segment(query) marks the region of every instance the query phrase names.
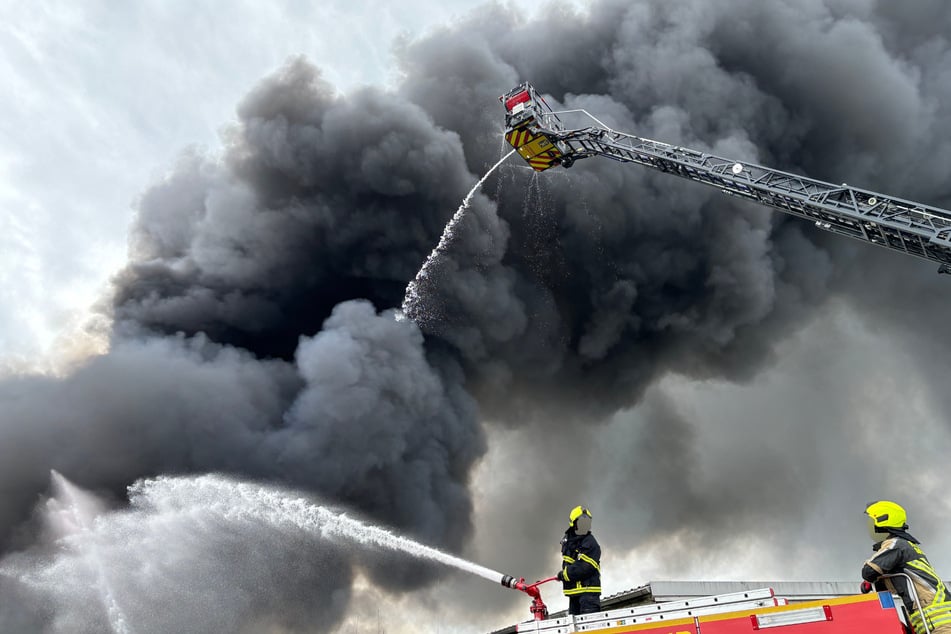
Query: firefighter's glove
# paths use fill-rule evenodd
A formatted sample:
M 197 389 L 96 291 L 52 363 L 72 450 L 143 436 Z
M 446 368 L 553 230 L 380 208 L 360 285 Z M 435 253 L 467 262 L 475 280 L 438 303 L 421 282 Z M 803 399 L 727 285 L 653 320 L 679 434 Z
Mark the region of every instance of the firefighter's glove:
M 862 594 L 866 594 L 872 591 L 873 587 L 871 583 L 867 581 L 863 581 L 860 586 L 860 591 Z
M 564 569 L 560 569 L 555 576 L 558 581 L 564 582 L 565 580 L 564 573 Z

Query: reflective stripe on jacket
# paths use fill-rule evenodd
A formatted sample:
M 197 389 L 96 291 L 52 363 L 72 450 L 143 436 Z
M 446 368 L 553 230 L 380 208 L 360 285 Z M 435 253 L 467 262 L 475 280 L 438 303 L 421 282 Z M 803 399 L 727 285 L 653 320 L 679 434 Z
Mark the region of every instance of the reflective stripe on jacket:
M 933 633 L 941 626 L 951 625 L 951 603 L 946 602 L 937 605 L 933 604 L 924 608 L 924 618 L 927 619 L 929 630 Z M 911 624 L 917 634 L 925 634 L 928 630 L 923 626 L 921 613 L 916 610 L 911 613 Z
M 566 532 L 561 544 L 562 548 L 563 589 L 564 595 L 569 596 L 584 594 L 601 594 L 600 556 L 602 552 L 597 541 L 590 532 L 580 536 L 575 533 L 573 528 Z
M 877 545 L 877 551 L 863 566 L 862 575 L 865 580 L 882 584 L 884 588 L 899 595 L 909 613 L 912 626 L 917 634 L 925 634 L 926 630 L 923 624 L 923 618 L 927 620 L 930 631 L 942 626 L 951 624 L 951 601 L 945 586 L 917 542 L 901 536 L 894 535 Z M 903 577 L 880 580 L 881 575 L 900 574 L 909 575 L 925 616 L 919 610 L 908 587 L 908 580 Z

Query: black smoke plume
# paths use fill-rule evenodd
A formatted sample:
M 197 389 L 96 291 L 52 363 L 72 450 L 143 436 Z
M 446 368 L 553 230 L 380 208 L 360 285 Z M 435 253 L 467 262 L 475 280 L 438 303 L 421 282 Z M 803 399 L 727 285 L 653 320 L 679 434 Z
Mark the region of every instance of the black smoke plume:
M 718 3 L 604 0 L 581 12 L 556 4 L 529 20 L 512 9 L 489 3 L 461 22 L 397 46 L 402 77 L 395 89 L 369 88 L 338 95 L 306 58 L 292 59 L 246 96 L 219 155 L 185 152 L 166 176 L 142 195 L 132 231 L 129 264 L 114 278 L 112 349 L 64 378 L 18 377 L 0 382 L 0 533 L 8 550 L 24 550 L 37 540 L 30 514 L 54 467 L 81 485 L 122 498 L 124 487 L 144 475 L 217 471 L 293 485 L 440 547 L 459 551 L 473 534 L 471 477 L 493 428 L 541 430 L 557 456 L 535 456 L 531 464 L 572 464 L 572 452 L 590 449 L 602 422 L 636 404 L 665 376 L 745 382 L 776 362 L 779 347 L 839 301 L 862 313 L 875 328 L 893 328 L 908 318 L 907 307 L 926 293 L 932 309 L 908 343 L 932 354 L 947 306 L 932 266 L 820 233 L 802 222 L 673 177 L 594 158 L 538 177 L 514 160 L 483 186 L 424 289 L 432 317 L 418 325 L 395 318 L 405 291 L 469 188 L 502 155 L 500 95 L 521 80 L 531 80 L 558 107 L 589 109 L 618 130 L 947 207 L 951 198 L 945 166 L 951 162 L 951 50 L 943 36 L 951 25 L 951 9 L 936 0 L 900 10 L 886 2 L 739 0 Z M 727 504 L 711 503 L 699 472 L 670 470 L 668 460 L 691 460 L 699 443 L 679 410 L 659 397 L 644 414 L 646 439 L 631 453 L 646 466 L 631 478 L 662 477 L 671 495 L 642 497 L 652 513 L 640 530 L 651 536 L 686 525 L 711 537 L 737 528 L 727 518 L 744 507 L 738 491 Z M 333 555 L 339 587 L 349 588 L 354 561 L 392 592 L 420 586 L 435 573 L 400 560 Z M 792 474 L 785 452 L 767 453 L 742 473 L 753 488 L 758 474 Z M 30 589 L 3 579 L 4 602 L 15 602 Z M 286 596 L 296 597 L 311 576 L 290 577 Z M 594 462 L 576 478 L 595 478 L 613 466 Z M 747 519 L 765 519 L 782 509 L 763 503 Z M 331 629 L 345 608 L 333 609 L 316 630 Z M 247 608 L 258 615 L 285 604 L 279 599 Z M 790 492 L 789 506 L 806 502 L 803 488 Z M 287 546 L 247 537 L 276 552 Z M 20 608 L 10 619 L 32 618 Z

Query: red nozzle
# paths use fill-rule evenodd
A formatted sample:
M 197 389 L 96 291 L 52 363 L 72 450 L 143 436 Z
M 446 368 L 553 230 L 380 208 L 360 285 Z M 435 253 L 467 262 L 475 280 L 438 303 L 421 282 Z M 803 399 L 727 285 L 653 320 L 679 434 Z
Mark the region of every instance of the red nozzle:
M 556 576 L 538 581 L 532 584 L 526 584 L 523 577 L 517 580 L 513 577 L 505 575 L 501 581 L 502 585 L 508 587 L 522 591 L 529 595 L 533 600 L 530 610 L 533 615 L 535 620 L 543 620 L 548 618 L 548 610 L 541 597 L 539 586 L 548 582 L 557 580 Z

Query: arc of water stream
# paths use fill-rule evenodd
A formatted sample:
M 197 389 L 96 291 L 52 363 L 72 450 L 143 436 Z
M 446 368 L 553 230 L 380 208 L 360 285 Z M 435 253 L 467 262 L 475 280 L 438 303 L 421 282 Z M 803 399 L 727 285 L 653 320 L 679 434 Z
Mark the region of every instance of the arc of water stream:
M 432 251 L 412 281 L 407 286 L 398 318 L 404 318 L 415 319 L 418 313 L 419 304 L 422 299 L 419 293 L 421 281 L 430 275 L 430 269 L 437 260 L 440 254 L 445 251 L 449 243 L 455 236 L 456 227 L 463 217 L 470 204 L 471 200 L 475 193 L 496 169 L 516 151 L 512 149 L 487 171 L 483 177 L 476 183 L 466 196 L 457 210 L 445 227 L 437 245 Z
M 348 516 L 340 511 L 317 504 L 274 487 L 234 481 L 218 475 L 207 475 L 195 477 L 162 477 L 139 481 L 130 487 L 130 500 L 135 508 L 164 510 L 170 507 L 193 506 L 207 510 L 231 520 L 249 520 L 280 528 L 294 528 L 337 540 L 343 540 L 404 553 L 444 564 L 500 584 L 506 575 Z

